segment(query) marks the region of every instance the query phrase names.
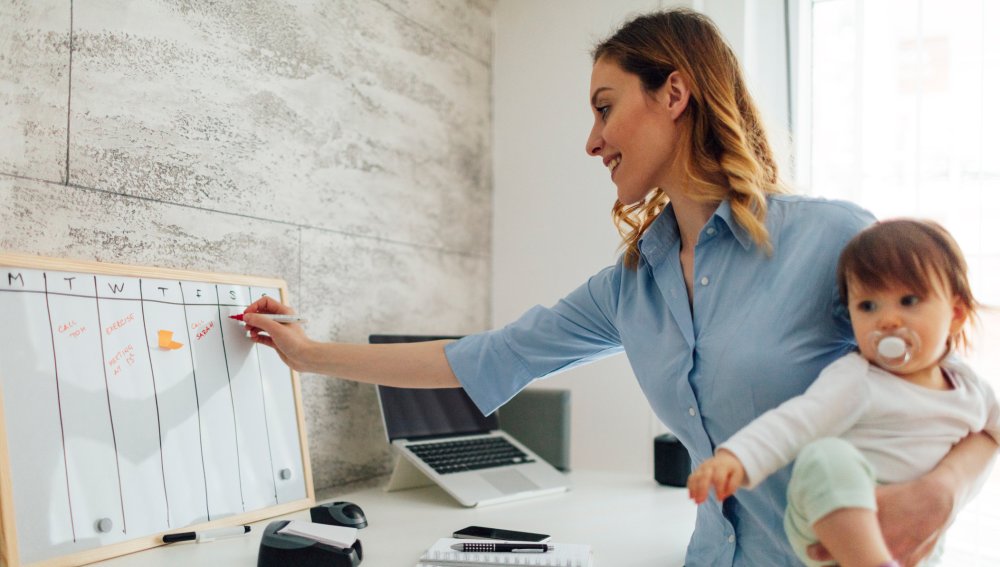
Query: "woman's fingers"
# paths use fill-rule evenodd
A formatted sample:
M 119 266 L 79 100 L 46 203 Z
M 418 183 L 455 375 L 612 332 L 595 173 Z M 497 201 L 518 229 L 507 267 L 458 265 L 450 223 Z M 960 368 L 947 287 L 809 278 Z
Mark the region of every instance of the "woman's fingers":
M 283 314 L 293 314 L 294 310 L 275 299 L 268 296 L 263 296 L 262 298 L 252 303 L 245 309 L 244 313 L 260 313 Z

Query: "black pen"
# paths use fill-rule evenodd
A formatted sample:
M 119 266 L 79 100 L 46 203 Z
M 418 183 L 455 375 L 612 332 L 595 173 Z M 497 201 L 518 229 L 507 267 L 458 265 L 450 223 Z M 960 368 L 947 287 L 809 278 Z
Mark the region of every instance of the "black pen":
M 554 549 L 554 545 L 529 543 L 456 543 L 451 546 L 452 550 L 463 552 L 510 552 L 514 553 L 523 552 L 536 552 L 543 553 Z

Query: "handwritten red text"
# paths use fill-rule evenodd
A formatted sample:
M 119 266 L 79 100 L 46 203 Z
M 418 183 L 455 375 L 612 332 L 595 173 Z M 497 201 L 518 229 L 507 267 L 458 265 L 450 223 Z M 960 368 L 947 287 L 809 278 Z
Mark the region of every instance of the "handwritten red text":
M 83 334 L 88 329 L 84 326 L 78 325 L 74 319 L 58 326 L 58 334 L 68 333 L 71 338 L 76 338 Z
M 135 320 L 135 313 L 131 313 L 126 316 L 116 321 L 110 325 L 105 328 L 106 335 L 109 335 Z
M 196 338 L 197 340 L 201 340 L 205 336 L 207 335 L 210 330 L 214 327 L 214 322 L 210 322 L 206 325 L 197 333 Z
M 123 364 L 130 367 L 134 365 L 136 361 L 134 346 L 130 344 L 119 351 L 106 362 L 112 371 L 114 376 L 121 374 L 123 368 Z

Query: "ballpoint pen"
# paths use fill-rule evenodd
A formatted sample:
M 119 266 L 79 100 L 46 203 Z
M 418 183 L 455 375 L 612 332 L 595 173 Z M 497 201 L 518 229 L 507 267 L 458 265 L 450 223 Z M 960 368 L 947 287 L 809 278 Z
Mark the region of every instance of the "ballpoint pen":
M 554 545 L 531 543 L 473 543 L 456 543 L 451 546 L 452 550 L 463 552 L 510 552 L 514 553 L 525 552 L 529 552 L 543 553 L 554 549 Z

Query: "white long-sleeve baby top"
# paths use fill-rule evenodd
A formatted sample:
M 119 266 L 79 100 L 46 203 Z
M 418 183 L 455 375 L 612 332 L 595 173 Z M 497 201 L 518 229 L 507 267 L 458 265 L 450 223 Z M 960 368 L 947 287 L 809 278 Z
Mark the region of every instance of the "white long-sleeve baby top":
M 843 357 L 826 367 L 806 392 L 765 413 L 743 428 L 720 446 L 735 454 L 745 467 L 747 487 L 753 488 L 772 473 L 790 463 L 807 443 L 823 437 L 841 437 L 856 447 L 875 468 L 878 480 L 884 483 L 905 482 L 929 472 L 951 449 L 953 445 L 971 433 L 985 431 L 1000 443 L 1000 407 L 991 387 L 955 356 L 949 356 L 941 365 L 953 388 L 949 390 L 936 390 L 913 384 L 872 364 L 856 352 Z

